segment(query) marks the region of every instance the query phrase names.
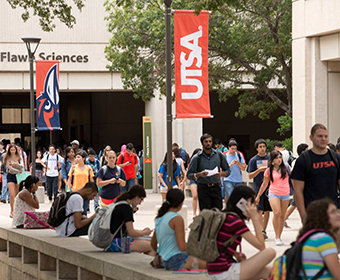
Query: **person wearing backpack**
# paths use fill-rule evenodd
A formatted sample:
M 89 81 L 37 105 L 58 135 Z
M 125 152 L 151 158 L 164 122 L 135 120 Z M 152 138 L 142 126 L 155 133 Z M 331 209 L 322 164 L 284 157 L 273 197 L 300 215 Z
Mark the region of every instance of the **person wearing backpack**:
M 184 220 L 178 212 L 181 210 L 184 200 L 184 194 L 182 190 L 178 189 L 170 189 L 166 195 L 166 199 L 163 203 L 157 214 L 154 233 L 151 240 L 151 245 L 154 251 L 157 251 L 161 257 L 165 269 L 170 270 L 191 269 L 193 264 L 194 258 L 189 256 L 185 251 L 186 249 L 185 233 Z M 199 260 L 199 268 L 206 268 L 206 262 Z
M 305 279 L 310 279 L 314 280 L 321 279 L 329 279 L 340 280 L 340 266 L 338 256 L 338 251 L 335 242 L 336 236 L 340 226 L 340 212 L 337 208 L 332 200 L 328 198 L 324 198 L 313 201 L 307 206 L 305 215 L 303 225 L 299 232 L 296 242 L 292 243 L 292 247 L 286 250 L 284 254 L 275 260 L 270 276 L 270 280 L 282 279 L 286 280 Z
M 121 185 L 121 192 L 128 191 L 130 187 L 138 183 L 137 177 L 138 169 L 138 161 L 137 156 L 133 151 L 134 147 L 132 143 L 128 143 L 126 146 L 126 151 L 118 156 L 116 164 L 124 170 L 126 177 L 126 182 L 125 186 Z
M 75 161 L 76 159 L 76 165 L 72 166 L 69 172 L 68 185 L 71 186 L 71 190 L 74 191 L 81 189 L 87 182 L 91 182 L 95 181 L 93 179 L 94 175 L 91 167 L 86 164 L 86 159 L 87 153 L 83 150 L 79 150 L 76 154 Z M 89 202 L 88 200 L 84 200 L 84 210 L 83 215 L 87 215 L 87 212 L 89 208 Z
M 97 183 L 99 187 L 101 187 L 99 194 L 99 200 L 102 207 L 108 206 L 114 202 L 121 192 L 121 186 L 125 186 L 126 182 L 126 178 L 124 170 L 120 167 L 116 165 L 116 151 L 110 150 L 107 154 L 106 158 L 107 158 L 108 163 L 99 169 L 97 176 Z
M 93 182 L 87 182 L 82 188 L 75 191 L 69 194 L 66 204 L 65 216 L 63 218 L 63 222 L 58 226 L 56 226 L 56 233 L 57 237 L 70 237 L 86 235 L 91 222 L 96 215 L 96 212 L 89 218 L 83 215 L 82 214 L 84 210 L 84 201 L 89 201 L 94 199 L 98 192 L 97 185 Z M 50 213 L 51 216 L 51 210 Z
M 208 276 L 210 280 L 243 280 L 250 279 L 254 280 L 261 279 L 267 279 L 272 268 L 268 265 L 274 258 L 277 252 L 272 248 L 265 248 L 265 244 L 260 220 L 255 203 L 255 192 L 250 188 L 246 186 L 239 186 L 233 190 L 228 200 L 227 205 L 223 212 L 227 212 L 226 219 L 217 236 L 217 245 L 221 255 L 213 262 L 207 262 Z M 245 256 L 240 248 L 238 252 L 236 250 L 241 243 L 242 237 L 253 246 L 261 252 L 249 258 Z M 252 221 L 255 232 L 255 236 L 249 229 L 243 221 L 247 219 Z M 237 239 L 225 249 L 223 243 L 236 235 Z M 242 203 L 245 213 L 237 205 L 243 197 L 248 203 Z
M 147 227 L 142 230 L 135 230 L 133 224 L 134 220 L 133 215 L 133 208 L 141 204 L 144 200 L 146 196 L 145 189 L 140 185 L 134 185 L 127 191 L 118 196 L 117 201 L 116 199 L 117 204 L 120 202 L 127 202 L 115 206 L 115 208 L 111 215 L 110 230 L 112 235 L 116 233 L 110 247 L 106 248 L 105 251 L 110 252 L 122 252 L 122 248 L 121 239 L 124 236 L 130 236 L 130 248 L 131 252 L 137 252 L 146 254 L 154 256 L 155 254 L 151 247 L 150 240 L 138 239 L 138 237 L 148 236 L 152 233 L 151 229 Z M 118 230 L 120 226 L 122 230 Z

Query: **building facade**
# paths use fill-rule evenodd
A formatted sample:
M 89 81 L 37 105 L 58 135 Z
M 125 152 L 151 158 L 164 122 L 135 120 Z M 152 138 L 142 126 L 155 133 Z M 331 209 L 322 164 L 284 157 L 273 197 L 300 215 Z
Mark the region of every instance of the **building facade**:
M 316 123 L 321 123 L 327 126 L 329 131 L 329 141 L 335 143 L 340 134 L 340 127 L 337 122 L 340 118 L 340 112 L 339 108 L 340 100 L 340 19 L 339 15 L 340 7 L 340 2 L 336 0 L 293 0 L 293 108 L 293 144 L 295 148 L 299 143 L 304 142 L 310 143 L 309 138 L 311 126 Z

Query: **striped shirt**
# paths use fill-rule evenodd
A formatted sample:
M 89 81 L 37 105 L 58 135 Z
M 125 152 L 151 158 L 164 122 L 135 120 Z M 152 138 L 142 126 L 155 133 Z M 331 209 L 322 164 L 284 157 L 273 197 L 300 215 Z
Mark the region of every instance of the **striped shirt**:
M 222 252 L 220 256 L 213 262 L 207 264 L 208 274 L 218 274 L 228 270 L 234 262 L 231 257 L 235 253 L 237 246 L 241 243 L 241 239 L 242 239 L 240 235 L 250 230 L 245 224 L 243 220 L 238 217 L 234 215 L 228 214 L 226 220 L 221 228 L 220 232 L 218 233 L 217 240 L 217 245 L 220 252 L 223 248 L 223 243 L 229 239 L 235 234 L 239 235 L 235 242 L 230 246 L 228 247 L 227 252 L 229 253 Z
M 323 267 L 325 264 L 323 258 L 328 255 L 333 254 L 339 254 L 335 243 L 331 236 L 324 232 L 320 232 L 314 234 L 307 239 L 303 246 L 302 251 L 302 256 L 303 266 L 305 270 L 308 279 L 312 279 Z M 334 279 L 328 269 L 326 269 L 323 274 L 319 279 L 328 280 L 332 280 Z M 303 273 L 300 269 L 299 275 L 303 277 Z

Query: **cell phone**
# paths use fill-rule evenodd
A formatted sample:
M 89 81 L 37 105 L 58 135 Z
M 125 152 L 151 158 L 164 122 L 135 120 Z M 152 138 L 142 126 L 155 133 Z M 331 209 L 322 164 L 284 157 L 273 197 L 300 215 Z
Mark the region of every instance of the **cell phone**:
M 238 202 L 236 205 L 243 213 L 247 214 L 247 213 L 246 209 L 244 205 L 247 205 L 248 207 L 248 201 L 244 198 L 242 197 Z

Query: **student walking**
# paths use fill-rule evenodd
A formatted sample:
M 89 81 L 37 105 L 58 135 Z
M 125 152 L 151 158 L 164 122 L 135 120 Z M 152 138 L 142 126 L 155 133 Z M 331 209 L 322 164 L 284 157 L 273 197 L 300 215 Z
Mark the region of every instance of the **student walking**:
M 159 175 L 160 185 L 160 190 L 162 198 L 162 203 L 166 198 L 166 194 L 168 190 L 167 177 L 168 173 L 167 166 L 167 151 L 158 171 Z M 172 160 L 173 166 L 173 188 L 177 188 L 180 184 L 180 178 L 179 180 L 180 172 L 180 168 L 177 162 L 176 161 L 174 153 L 172 151 L 172 156 L 173 162 Z
M 265 248 L 265 244 L 261 225 L 255 204 L 255 192 L 247 186 L 239 186 L 233 190 L 227 204 L 226 209 L 222 210 L 225 212 L 233 212 L 237 214 L 227 214 L 227 217 L 217 237 L 218 249 L 224 252 L 213 262 L 207 264 L 208 276 L 210 280 L 222 280 L 231 279 L 248 280 L 267 279 L 272 268 L 268 264 L 272 261 L 276 253 L 273 248 Z M 241 245 L 242 237 L 253 246 L 261 251 L 248 259 L 241 251 L 237 252 L 237 247 Z M 223 243 L 236 234 L 238 236 L 234 243 L 229 246 L 226 251 L 223 251 Z M 247 204 L 242 204 L 247 212 L 242 212 L 236 205 L 242 197 L 247 200 Z M 247 219 L 252 221 L 254 227 L 255 235 L 248 228 L 244 221 Z M 236 262 L 233 258 L 235 258 L 241 262 Z
M 76 165 L 75 154 L 75 152 L 73 148 L 71 147 L 67 147 L 66 150 L 66 155 L 61 167 L 62 177 L 63 180 L 65 184 L 66 191 L 70 191 L 71 189 L 71 184 L 70 186 L 68 180 L 69 176 L 68 175 L 70 170 L 72 166 Z
M 157 251 L 161 257 L 165 268 L 169 270 L 191 269 L 194 258 L 189 256 L 186 252 L 185 230 L 183 217 L 178 213 L 182 208 L 184 200 L 184 194 L 182 190 L 178 189 L 171 189 L 166 193 L 166 198 L 158 212 L 155 225 L 155 231 L 151 240 L 151 245 L 154 251 Z M 206 262 L 199 260 L 199 268 L 206 268 Z
M 198 207 L 198 199 L 197 188 L 197 184 L 196 180 L 191 179 L 191 180 L 188 179 L 192 196 L 192 203 L 193 213 L 193 217 L 195 217 L 197 212 L 197 207 L 198 209 L 198 214 L 200 214 L 200 211 Z M 191 160 L 195 154 L 196 156 L 196 154 L 202 150 L 199 148 L 198 148 L 194 150 L 188 162 L 188 168 L 189 168 Z
M 126 178 L 124 170 L 118 166 L 116 166 L 116 158 L 117 160 L 116 151 L 110 150 L 107 154 L 107 158 L 108 162 L 106 166 L 101 167 L 97 175 L 97 183 L 98 187 L 101 187 L 99 194 L 99 202 L 102 207 L 112 204 L 121 193 L 121 186 L 125 186 L 126 182 Z
M 73 166 L 72 167 L 69 172 L 68 177 L 69 175 L 68 183 L 71 187 L 71 190 L 74 191 L 78 190 L 84 187 L 84 185 L 88 182 L 93 182 L 93 172 L 91 167 L 87 165 L 86 164 L 86 152 L 83 150 L 79 150 L 76 154 L 76 155 L 75 159 L 77 164 Z M 87 213 L 89 205 L 89 200 L 84 200 L 84 210 L 83 215 L 87 215 Z
M 264 179 L 256 198 L 256 204 L 258 204 L 261 196 L 266 189 L 270 180 L 270 183 L 268 197 L 273 213 L 273 225 L 275 233 L 275 244 L 278 246 L 284 245 L 281 239 L 281 235 L 284 227 L 284 220 L 285 216 L 289 203 L 290 196 L 289 177 L 289 172 L 284 162 L 282 158 L 281 152 L 274 150 L 270 153 L 268 165 L 269 166 L 264 173 Z
M 7 177 L 7 184 L 10 194 L 10 209 L 11 207 L 10 216 L 12 219 L 13 215 L 14 200 L 19 191 L 19 186 L 17 183 L 16 174 L 17 174 L 23 171 L 24 167 L 24 162 L 22 158 L 20 156 L 19 150 L 17 146 L 13 144 L 10 144 L 7 150 L 3 161 L 6 167 Z

